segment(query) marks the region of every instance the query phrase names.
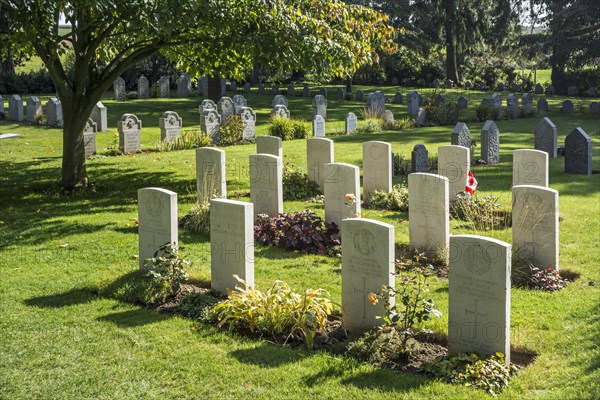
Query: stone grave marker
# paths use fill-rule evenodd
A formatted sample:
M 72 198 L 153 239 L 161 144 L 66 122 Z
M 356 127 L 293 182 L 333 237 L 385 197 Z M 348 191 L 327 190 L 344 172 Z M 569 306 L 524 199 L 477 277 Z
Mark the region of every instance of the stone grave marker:
M 426 148 L 423 144 L 418 144 L 414 146 L 414 147 L 411 153 L 411 172 L 427 172 L 429 169 L 429 163 L 428 152 Z
M 224 199 L 210 199 L 210 232 L 211 254 L 211 289 L 223 294 L 227 294 L 227 290 L 234 290 L 236 286 L 243 285 L 233 276 L 235 275 L 244 280 L 249 287 L 254 287 L 254 210 L 252 203 Z
M 158 82 L 158 97 L 161 98 L 166 98 L 170 97 L 170 80 L 168 76 L 161 76 Z M 206 95 L 206 92 L 203 93 Z M 207 84 L 208 86 L 208 81 Z
M 548 268 L 559 269 L 559 192 L 553 189 L 530 185 L 520 185 L 512 187 L 512 227 L 513 257 L 516 262 L 526 262 L 531 263 L 540 270 Z
M 319 95 L 324 96 L 322 97 L 326 98 L 328 97 L 327 94 L 327 89 L 323 88 L 320 88 L 319 91 Z
M 124 114 L 117 123 L 117 127 L 119 134 L 119 149 L 125 154 L 133 154 L 140 150 L 141 146 L 140 139 L 141 135 L 142 121 L 134 114 Z
M 394 116 L 391 110 L 385 110 L 384 113 L 384 121 L 385 123 L 390 125 L 394 124 Z
M 302 97 L 310 97 L 310 90 L 308 85 L 304 85 L 302 92 Z
M 180 138 L 181 134 L 182 126 L 182 118 L 176 113 L 172 111 L 166 111 L 159 120 L 159 125 L 161 133 L 161 141 L 171 142 L 175 141 Z
M 465 147 L 470 148 L 471 146 L 471 134 L 469 129 L 465 122 L 458 122 L 455 126 L 451 138 L 451 144 Z
M 340 227 L 343 219 L 350 218 L 354 218 L 360 215 L 361 209 L 360 178 L 360 169 L 356 166 L 344 163 L 330 163 L 324 165 L 324 192 L 325 198 L 324 202 L 325 214 L 325 219 L 327 223 L 333 222 Z M 353 199 L 347 197 L 354 196 Z
M 562 105 L 561 111 L 566 114 L 570 114 L 574 112 L 574 106 L 571 100 L 565 100 Z
M 569 86 L 567 89 L 567 96 L 575 96 L 576 94 L 576 88 L 573 86 Z
M 541 84 L 537 83 L 534 90 L 535 94 L 544 94 L 544 90 Z
M 324 192 L 324 180 L 325 178 L 324 165 L 329 164 L 334 162 L 334 143 L 332 140 L 324 138 L 309 138 L 307 141 L 307 170 L 308 180 L 317 183 L 319 191 Z
M 235 114 L 241 114 L 242 110 L 243 107 L 247 107 L 247 101 L 244 97 L 243 95 L 234 95 L 232 99 L 233 104 L 234 106 L 234 110 Z
M 590 104 L 589 109 L 591 114 L 594 115 L 600 115 L 600 103 L 599 103 L 595 101 L 591 103 Z
M 366 201 L 368 201 L 372 193 L 377 190 L 383 190 L 389 193 L 392 189 L 392 174 L 393 168 L 391 155 L 392 151 L 391 144 L 380 141 L 368 141 L 363 143 L 363 194 Z
M 250 174 L 250 195 L 251 201 L 254 205 L 254 219 L 260 214 L 265 214 L 270 217 L 274 217 L 283 212 L 282 164 L 282 158 L 269 154 L 254 154 L 249 156 Z
M 249 82 L 245 82 L 243 88 L 244 93 L 250 93 L 251 89 L 251 84 Z
M 100 101 L 94 107 L 90 116 L 97 125 L 97 132 L 104 132 L 108 130 L 107 115 L 107 109 Z
M 275 105 L 272 111 L 273 115 L 285 118 L 290 118 L 290 112 L 286 106 L 284 105 Z
M 47 125 L 51 127 L 63 127 L 63 120 L 62 105 L 60 101 L 56 98 L 51 98 L 46 105 L 46 109 Z
M 408 115 L 417 116 L 419 111 L 419 97 L 417 92 L 415 91 L 409 91 L 407 97 L 408 111 Z
M 597 90 L 598 90 L 596 86 L 590 86 L 586 92 L 587 96 L 592 97 L 597 97 Z
M 529 93 L 524 93 L 522 96 L 522 110 L 524 115 L 529 115 L 533 113 L 533 98 L 531 94 Z
M 287 96 L 292 97 L 293 97 L 297 94 L 295 94 L 295 89 L 294 85 L 288 85 L 287 92 Z
M 556 91 L 555 87 L 553 86 L 555 85 L 549 85 L 546 89 L 546 94 L 549 94 L 554 95 Z
M 235 114 L 235 107 L 233 102 L 231 98 L 229 97 L 221 97 L 221 98 L 217 105 L 217 110 L 221 116 L 223 122 L 225 122 L 231 116 Z
M 491 104 L 499 111 L 501 111 L 502 107 L 502 98 L 498 95 L 494 93 L 491 98 Z M 518 105 L 517 103 L 517 107 L 518 109 Z
M 325 121 L 321 115 L 314 115 L 312 123 L 313 137 L 325 137 Z
M 420 127 L 424 126 L 427 122 L 426 114 L 426 110 L 425 109 L 420 107 L 417 114 L 416 121 L 415 123 L 416 127 Z
M 339 99 L 343 100 L 345 97 L 345 93 L 343 89 L 342 88 L 338 88 L 337 91 L 337 99 Z
M 450 354 L 469 353 L 477 353 L 481 355 L 493 355 L 499 352 L 504 354 L 506 366 L 510 364 L 510 339 L 511 245 L 498 240 L 474 235 L 455 235 L 450 238 L 450 246 L 448 334 L 448 350 Z
M 468 107 L 468 100 L 466 97 L 462 96 L 461 95 L 458 99 L 458 107 L 461 109 L 467 109 Z
M 177 82 L 177 89 L 178 97 L 183 98 L 188 97 L 189 95 L 189 91 L 191 83 L 191 82 L 188 75 L 186 74 L 181 74 Z
M 513 152 L 513 186 L 524 185 L 528 185 L 544 187 L 548 187 L 548 153 L 544 151 L 529 149 L 520 149 Z
M 314 97 L 312 102 L 313 112 L 313 117 L 316 115 L 321 115 L 326 121 L 327 107 L 327 101 L 326 97 L 320 94 Z
M 448 250 L 449 242 L 449 179 L 440 175 L 425 173 L 410 173 L 408 177 L 409 205 L 409 239 L 411 248 L 416 249 L 419 253 L 424 252 L 431 257 L 442 254 Z
M 89 157 L 96 153 L 96 142 L 97 124 L 89 117 L 84 128 L 83 133 L 84 149 L 85 157 Z
M 493 120 L 487 120 L 484 124 L 481 131 L 481 158 L 488 164 L 495 164 L 500 162 L 499 135 L 499 129 Z
M 199 107 L 200 114 L 201 114 L 205 111 L 210 110 L 217 110 L 217 106 L 214 102 L 213 100 L 208 99 L 204 99 L 201 103 Z
M 544 151 L 548 153 L 549 157 L 553 158 L 557 158 L 557 129 L 553 122 L 547 117 L 545 117 L 537 124 L 534 130 L 534 149 Z
M 274 107 L 277 105 L 283 105 L 286 107 L 288 107 L 288 102 L 287 98 L 283 95 L 277 94 L 274 98 L 272 104 L 273 108 Z
M 203 96 L 207 96 L 208 94 L 208 77 L 204 76 L 200 76 L 198 80 L 198 93 Z
M 178 243 L 177 206 L 177 193 L 161 188 L 150 187 L 138 190 L 138 214 L 139 266 L 141 270 L 145 269 L 144 265 L 146 260 L 152 258 L 162 245 L 169 243 Z
M 364 91 L 362 90 L 357 90 L 355 94 L 355 101 L 359 101 L 360 102 L 364 101 Z
M 279 85 L 273 85 L 272 90 L 272 94 L 275 95 L 279 95 Z
M 393 103 L 396 104 L 403 104 L 404 101 L 403 96 L 401 92 L 396 92 L 394 98 Z
M 516 83 L 512 83 L 511 86 L 511 91 L 513 92 L 517 92 L 521 91 L 521 89 L 520 85 Z
M 250 140 L 255 138 L 256 115 L 252 108 L 248 107 L 241 107 L 240 112 L 240 116 L 241 120 L 244 125 L 243 140 Z
M 376 305 L 371 304 L 368 297 L 371 292 L 378 293 L 384 285 L 394 287 L 394 226 L 376 220 L 357 218 L 349 218 L 342 221 L 342 302 L 343 312 L 342 319 L 344 328 L 352 332 L 358 332 L 375 327 L 382 324 L 382 320 L 375 317 L 385 315 L 385 310 L 382 302 Z
M 582 128 L 577 127 L 565 138 L 565 173 L 575 174 L 592 175 L 592 143 L 590 138 Z
M 538 98 L 537 107 L 538 113 L 545 112 L 549 111 L 548 110 L 548 103 L 546 99 L 544 98 L 540 98 L 539 100 Z
M 236 81 L 232 81 L 230 86 L 230 90 L 235 92 L 236 90 L 237 92 L 238 86 L 238 85 Z
M 282 149 L 282 139 L 278 137 L 274 136 L 260 136 L 256 138 L 256 144 L 257 154 L 267 154 L 283 158 Z
M 497 90 L 501 92 L 505 90 L 504 84 L 503 83 L 499 83 L 497 86 Z
M 37 96 L 30 96 L 27 100 L 27 106 L 26 104 L 27 112 L 27 121 L 30 123 L 35 123 L 41 119 L 43 115 L 42 106 L 41 102 Z
M 127 96 L 126 91 L 126 87 L 124 79 L 120 77 L 119 77 L 114 81 L 113 86 L 114 96 L 115 100 L 120 101 L 125 101 Z
M 345 122 L 345 132 L 346 134 L 350 134 L 356 131 L 357 127 L 357 118 L 355 114 L 351 112 L 350 112 L 346 115 Z
M 218 143 L 220 139 L 220 134 L 219 136 L 220 129 L 220 125 L 222 121 L 221 117 L 215 109 L 207 109 L 200 115 L 200 125 L 201 131 L 205 133 L 211 137 L 212 143 Z
M 227 198 L 226 183 L 226 155 L 223 150 L 211 147 L 200 147 L 196 149 L 196 184 L 198 199 L 200 203 L 206 202 L 213 198 Z
M 258 93 L 261 94 L 265 94 L 265 88 L 264 83 L 259 83 L 258 88 Z
M 148 99 L 150 96 L 149 81 L 144 75 L 140 76 L 140 77 L 137 82 L 137 86 L 138 98 L 141 99 Z
M 452 203 L 455 199 L 457 194 L 465 191 L 468 173 L 470 168 L 470 149 L 462 146 L 452 145 L 447 146 L 442 146 L 438 148 L 438 168 L 439 174 L 448 178 L 449 182 L 449 199 Z
M 397 77 L 393 77 L 391 82 L 393 86 L 398 86 L 399 84 L 399 79 Z
M 508 95 L 506 103 L 507 103 L 507 113 L 509 118 L 512 119 L 517 119 L 519 116 L 519 109 L 518 98 L 514 93 L 513 95 L 512 93 Z

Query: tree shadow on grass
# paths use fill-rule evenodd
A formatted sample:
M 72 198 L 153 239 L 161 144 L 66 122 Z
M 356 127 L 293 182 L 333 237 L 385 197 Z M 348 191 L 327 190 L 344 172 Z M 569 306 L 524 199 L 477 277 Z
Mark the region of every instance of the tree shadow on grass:
M 170 318 L 168 315 L 162 314 L 152 310 L 140 308 L 139 309 L 129 310 L 105 315 L 97 318 L 98 321 L 107 321 L 124 328 L 141 326 L 149 324 L 163 321 Z
M 95 289 L 91 288 L 77 288 L 63 293 L 34 297 L 24 300 L 24 304 L 28 306 L 42 308 L 60 308 L 87 303 L 97 299 L 97 293 Z
M 282 365 L 293 363 L 301 360 L 302 358 L 299 352 L 284 347 L 263 342 L 251 348 L 235 350 L 229 353 L 229 354 L 240 362 L 246 364 L 255 365 L 264 368 L 276 368 Z

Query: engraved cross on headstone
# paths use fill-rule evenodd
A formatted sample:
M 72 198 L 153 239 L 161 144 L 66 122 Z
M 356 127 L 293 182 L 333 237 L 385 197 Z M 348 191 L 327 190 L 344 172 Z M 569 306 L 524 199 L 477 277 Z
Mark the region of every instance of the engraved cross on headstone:
M 361 277 L 362 283 L 362 289 L 358 290 L 356 286 L 354 286 L 354 294 L 360 294 L 361 301 L 362 307 L 362 316 L 363 320 L 366 320 L 366 303 L 365 299 L 367 295 L 366 286 L 366 281 L 365 277 Z
M 481 313 L 477 311 L 477 299 L 473 299 L 474 305 L 473 311 L 468 309 L 469 308 L 465 308 L 465 316 L 472 315 L 473 317 L 473 322 L 469 323 L 468 324 L 472 325 L 472 329 L 469 330 L 469 340 L 477 340 L 477 328 L 479 324 L 478 321 L 478 317 L 487 317 L 487 313 Z

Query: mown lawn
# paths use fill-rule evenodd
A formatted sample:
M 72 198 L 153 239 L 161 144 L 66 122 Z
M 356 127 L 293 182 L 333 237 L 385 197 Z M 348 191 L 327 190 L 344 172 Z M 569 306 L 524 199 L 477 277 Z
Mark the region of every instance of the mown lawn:
M 186 214 L 195 199 L 195 156 L 193 150 L 164 153 L 146 151 L 134 156 L 103 156 L 115 140 L 117 119 L 125 112 L 135 112 L 143 121 L 142 141 L 144 150 L 154 149 L 159 135 L 158 119 L 167 108 L 182 115 L 185 128 L 198 128 L 198 98 L 115 102 L 107 98 L 110 132 L 98 133 L 98 155 L 88 161 L 88 173 L 95 190 L 72 197 L 60 196 L 53 186 L 60 178 L 62 134 L 58 129 L 0 122 L 0 133 L 15 132 L 23 138 L 0 141 L 0 327 L 0 397 L 9 399 L 252 398 L 363 398 L 458 399 L 489 398 L 484 392 L 378 368 L 341 356 L 288 348 L 234 336 L 203 325 L 198 333 L 190 329 L 194 322 L 121 303 L 98 294 L 98 290 L 124 279 L 137 268 L 137 189 L 150 186 L 167 188 L 179 193 L 179 216 Z M 600 376 L 600 289 L 591 282 L 600 283 L 600 254 L 597 247 L 600 234 L 600 174 L 588 177 L 563 174 L 564 158 L 550 159 L 550 186 L 560 192 L 560 269 L 580 276 L 565 289 L 554 294 L 518 289 L 512 291 L 511 325 L 512 347 L 537 352 L 535 361 L 519 373 L 499 399 L 598 399 Z M 256 247 L 256 286 L 265 290 L 276 278 L 285 280 L 295 289 L 322 287 L 330 291 L 336 301 L 341 302 L 340 262 L 335 259 L 289 253 Z M 510 206 L 512 150 L 533 147 L 533 129 L 540 117 L 498 122 L 501 133 L 501 164 L 473 169 L 482 195 L 494 194 L 502 205 Z M 402 131 L 334 137 L 336 161 L 361 165 L 363 140 L 383 140 L 391 143 L 394 151 L 409 157 L 413 146 L 423 142 L 434 155 L 438 146 L 449 144 L 452 127 L 429 127 Z M 600 119 L 587 114 L 588 100 L 575 100 L 577 113 L 565 117 L 558 112 L 563 98 L 549 95 L 550 117 L 558 127 L 560 146 L 573 127 L 580 126 L 593 138 L 594 171 L 600 170 Z M 226 147 L 229 197 L 248 192 L 248 155 L 256 151 L 254 144 Z M 205 285 L 210 279 L 208 236 L 179 231 L 192 265 L 192 277 Z M 327 133 L 341 132 L 345 113 L 361 109 L 360 103 L 329 99 Z M 444 316 L 431 324 L 431 329 L 447 333 L 447 279 L 433 279 L 430 293 Z M 407 213 L 363 210 L 363 216 L 382 220 L 396 226 L 396 242 L 408 242 Z M 306 169 L 305 140 L 283 142 L 284 162 Z M 265 134 L 272 97 L 253 94 L 246 97 L 258 113 L 258 134 Z M 312 113 L 309 99 L 289 98 L 292 117 L 310 119 Z M 475 122 L 473 108 L 484 94 L 469 91 L 471 110 L 465 117 L 476 142 L 483 123 Z M 458 221 L 452 221 L 452 232 L 489 235 L 510 242 L 510 229 L 490 232 L 473 232 Z M 322 205 L 286 201 L 286 212 L 310 208 L 322 214 Z M 388 105 L 398 118 L 406 116 L 406 105 Z M 393 96 L 394 88 L 385 88 L 386 95 Z

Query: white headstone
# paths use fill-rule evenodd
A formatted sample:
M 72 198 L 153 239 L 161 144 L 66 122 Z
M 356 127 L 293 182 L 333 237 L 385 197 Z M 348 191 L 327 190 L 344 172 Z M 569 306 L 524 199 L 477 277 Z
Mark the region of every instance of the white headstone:
M 200 125 L 201 131 L 205 133 L 210 136 L 213 143 L 218 143 L 219 139 L 219 134 L 221 121 L 221 117 L 215 109 L 207 109 L 200 115 Z
M 83 133 L 84 147 L 85 157 L 89 157 L 96 153 L 96 140 L 97 126 L 95 122 L 89 117 L 84 128 Z
M 499 130 L 497 126 L 493 120 L 487 120 L 484 124 L 481 131 L 481 158 L 488 164 L 495 164 L 500 162 L 500 155 Z
M 290 118 L 290 112 L 286 106 L 284 105 L 275 105 L 272 111 L 272 115 L 284 118 Z
M 344 163 L 332 163 L 324 165 L 324 194 L 325 198 L 324 203 L 326 223 L 334 222 L 339 227 L 343 219 L 350 218 L 360 217 L 361 207 L 360 180 L 360 169 L 356 166 Z
M 419 111 L 419 96 L 417 92 L 415 91 L 409 91 L 407 97 L 407 99 L 408 115 L 415 116 L 417 116 Z
M 548 153 L 544 151 L 529 149 L 520 149 L 513 152 L 513 186 L 522 185 L 528 185 L 544 187 L 548 187 Z
M 383 190 L 389 193 L 392 189 L 392 173 L 393 167 L 391 153 L 392 149 L 391 144 L 380 141 L 368 141 L 363 143 L 363 193 L 364 199 L 368 200 L 373 192 L 377 190 Z
M 178 97 L 188 97 L 191 84 L 191 79 L 190 81 L 189 75 L 184 73 L 180 75 L 178 80 L 177 83 L 177 89 Z
M 288 102 L 287 98 L 283 95 L 277 94 L 276 96 L 275 94 L 272 104 L 273 108 L 274 107 L 277 105 L 283 105 L 286 107 L 288 107 Z
M 357 130 L 357 119 L 356 115 L 352 112 L 350 112 L 346 115 L 345 124 L 345 132 L 346 134 L 350 134 Z
M 135 153 L 141 149 L 141 135 L 142 121 L 138 119 L 136 115 L 132 114 L 124 114 L 117 123 L 117 127 L 119 134 L 119 147 L 122 152 L 126 154 L 130 154 Z
M 108 130 L 107 115 L 107 108 L 99 101 L 94 107 L 90 116 L 97 125 L 98 132 L 104 132 Z
M 283 212 L 282 164 L 282 158 L 268 154 L 255 154 L 249 156 L 250 172 L 250 195 L 251 201 L 254 205 L 254 217 L 260 214 L 265 214 L 271 217 L 274 217 Z
M 234 104 L 231 98 L 227 97 L 222 97 L 217 105 L 217 109 L 222 118 L 223 122 L 225 121 L 231 116 L 235 114 L 235 109 Z
M 314 115 L 312 124 L 313 130 L 313 136 L 316 137 L 325 137 L 325 121 L 321 115 Z
M 62 127 L 63 125 L 62 103 L 56 98 L 52 98 L 47 102 L 46 107 L 47 125 L 53 127 Z
M 256 138 L 256 146 L 257 154 L 267 154 L 283 158 L 282 149 L 282 139 L 278 137 L 274 136 L 260 136 Z
M 247 140 L 254 139 L 255 137 L 256 115 L 252 108 L 248 107 L 240 107 L 240 118 L 244 126 L 243 140 Z
M 234 106 L 235 114 L 241 114 L 242 110 L 243 107 L 247 107 L 247 101 L 244 97 L 243 95 L 234 95 L 232 99 Z
M 166 111 L 163 115 L 159 120 L 159 125 L 161 132 L 161 141 L 171 142 L 176 140 L 180 138 L 181 134 L 182 124 L 182 118 L 176 113 L 172 111 Z
M 312 102 L 313 106 L 313 116 L 317 115 L 321 115 L 326 121 L 327 107 L 327 101 L 326 97 L 320 94 L 314 97 Z
M 394 287 L 394 226 L 376 220 L 356 218 L 349 218 L 342 221 L 342 302 L 343 312 L 342 317 L 344 328 L 354 332 L 360 331 L 372 328 L 382 324 L 382 320 L 376 317 L 386 315 L 383 303 L 372 305 L 368 297 L 371 292 L 378 293 L 384 285 Z M 390 306 L 395 305 L 392 297 Z
M 140 269 L 144 269 L 144 260 L 154 257 L 155 252 L 164 244 L 169 243 L 178 242 L 177 207 L 177 193 L 165 189 L 149 187 L 138 190 L 138 218 L 139 240 L 139 265 Z
M 317 183 L 319 191 L 324 192 L 324 184 L 325 176 L 324 165 L 329 164 L 334 162 L 334 143 L 332 140 L 324 138 L 309 138 L 307 141 L 307 170 L 308 180 Z
M 449 199 L 451 202 L 455 200 L 457 194 L 465 191 L 468 173 L 470 169 L 470 149 L 460 146 L 451 145 L 447 146 L 438 147 L 438 174 L 448 178 L 449 182 Z
M 143 75 L 138 79 L 137 86 L 138 90 L 138 98 L 141 99 L 146 99 L 150 97 L 149 82 L 147 78 Z
M 30 96 L 27 100 L 27 121 L 31 123 L 35 123 L 42 117 L 43 113 L 42 108 L 42 104 L 38 97 L 34 96 Z
M 170 97 L 170 80 L 168 76 L 161 76 L 157 84 L 158 84 L 158 97 L 161 98 L 166 98 Z
M 214 198 L 227 198 L 226 185 L 226 156 L 223 150 L 210 147 L 200 147 L 196 149 L 196 178 L 198 201 L 202 203 Z
M 499 352 L 504 354 L 506 364 L 510 364 L 510 338 L 511 246 L 499 240 L 472 235 L 455 235 L 450 238 L 450 245 L 448 335 L 448 350 L 450 354 L 469 353 L 477 353 L 481 355 L 493 355 Z
M 119 77 L 114 81 L 113 86 L 114 96 L 115 100 L 120 101 L 125 101 L 127 96 L 126 91 L 126 87 L 124 79 L 120 77 Z
M 533 113 L 533 98 L 531 94 L 529 93 L 524 93 L 522 96 L 522 110 L 525 115 L 529 115 Z
M 559 267 L 559 195 L 557 190 L 529 185 L 513 186 L 512 193 L 513 197 L 512 212 L 512 237 L 515 261 L 531 262 L 536 267 L 540 269 L 552 268 L 558 271 Z
M 440 175 L 425 173 L 410 173 L 408 177 L 409 203 L 409 234 L 410 246 L 420 253 L 425 252 L 429 257 L 447 251 L 449 244 L 449 179 Z
M 204 111 L 211 110 L 217 110 L 217 106 L 214 102 L 213 100 L 208 99 L 204 99 L 201 103 L 199 107 L 199 111 L 201 115 Z
M 545 117 L 537 124 L 534 130 L 534 146 L 536 150 L 544 151 L 548 153 L 549 157 L 553 158 L 557 158 L 557 129 L 553 122 L 549 118 Z
M 211 199 L 210 204 L 211 275 L 211 289 L 226 295 L 228 289 L 233 290 L 241 284 L 234 278 L 234 274 L 245 281 L 250 287 L 254 287 L 254 240 L 253 231 L 254 227 L 253 212 L 253 203 L 222 199 Z
M 384 113 L 384 122 L 387 124 L 393 124 L 394 122 L 394 116 L 391 110 L 385 110 Z

